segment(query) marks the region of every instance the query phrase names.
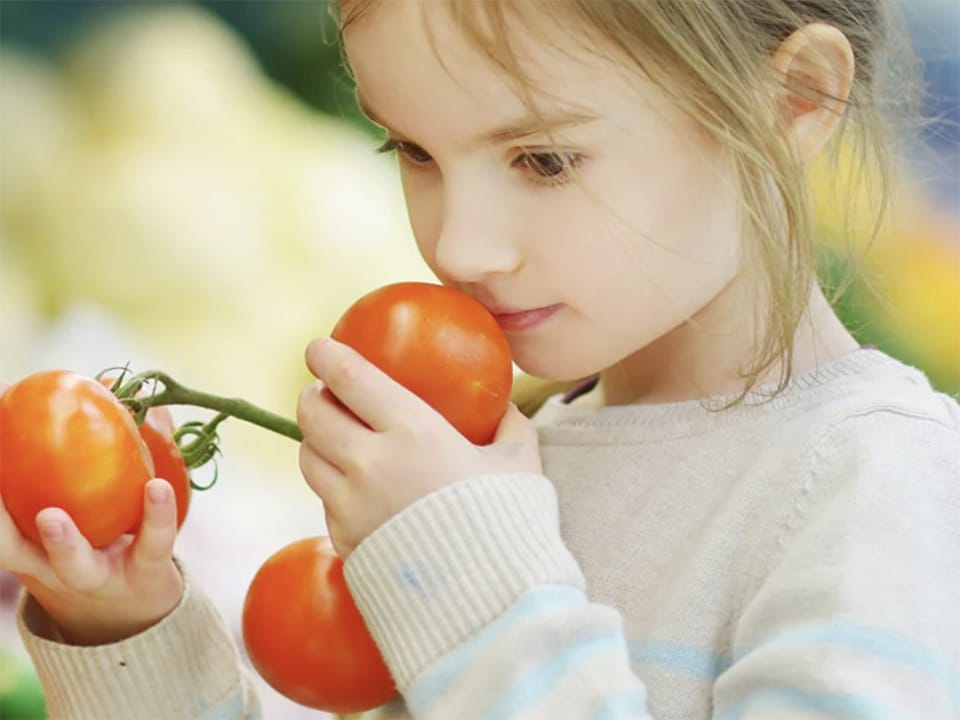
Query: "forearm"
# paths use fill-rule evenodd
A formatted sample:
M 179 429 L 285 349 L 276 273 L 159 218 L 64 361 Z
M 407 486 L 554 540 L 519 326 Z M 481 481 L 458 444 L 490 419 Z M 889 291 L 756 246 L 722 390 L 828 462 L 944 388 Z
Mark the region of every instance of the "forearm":
M 248 677 L 243 670 L 239 655 L 224 621 L 209 599 L 186 578 L 183 600 L 167 617 L 149 629 L 121 642 L 89 647 L 72 646 L 57 641 L 44 610 L 27 594 L 23 595 L 18 613 L 20 633 L 40 677 L 51 717 L 77 719 L 134 718 L 253 718 L 259 716 L 259 708 Z

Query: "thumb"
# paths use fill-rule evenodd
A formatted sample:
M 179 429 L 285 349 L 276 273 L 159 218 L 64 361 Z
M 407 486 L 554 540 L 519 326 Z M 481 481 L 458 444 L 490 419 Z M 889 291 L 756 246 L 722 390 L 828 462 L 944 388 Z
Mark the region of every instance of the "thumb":
M 502 448 L 512 448 L 516 454 L 527 459 L 531 471 L 540 472 L 540 461 L 538 447 L 539 442 L 536 427 L 531 420 L 524 415 L 513 402 L 511 402 L 498 428 L 493 444 Z
M 497 430 L 494 439 L 494 443 L 505 442 L 520 442 L 524 444 L 535 444 L 537 440 L 537 433 L 533 422 L 522 413 L 514 402 L 510 402 Z

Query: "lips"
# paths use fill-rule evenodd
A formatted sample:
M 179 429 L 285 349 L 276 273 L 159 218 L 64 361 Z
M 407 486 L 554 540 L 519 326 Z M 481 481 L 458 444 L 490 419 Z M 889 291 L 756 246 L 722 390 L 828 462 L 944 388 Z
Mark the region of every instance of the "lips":
M 562 308 L 562 304 L 557 304 L 538 308 L 518 311 L 494 311 L 493 315 L 502 329 L 506 332 L 515 332 L 532 329 L 544 323 Z

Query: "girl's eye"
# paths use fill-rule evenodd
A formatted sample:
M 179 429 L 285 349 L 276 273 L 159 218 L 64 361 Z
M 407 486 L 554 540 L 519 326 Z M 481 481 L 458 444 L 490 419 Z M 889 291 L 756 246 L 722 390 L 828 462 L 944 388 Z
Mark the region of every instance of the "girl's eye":
M 416 166 L 422 166 L 431 163 L 433 159 L 428 153 L 416 144 L 398 140 L 394 138 L 389 138 L 375 150 L 379 153 L 385 153 L 396 152 L 405 160 Z
M 536 182 L 547 185 L 557 185 L 565 183 L 572 179 L 574 170 L 582 163 L 583 157 L 577 153 L 569 152 L 550 152 L 538 153 L 528 152 L 520 155 L 514 160 L 513 165 L 530 171 L 538 178 Z
M 523 152 L 512 162 L 512 166 L 528 171 L 533 174 L 533 182 L 540 185 L 553 186 L 564 184 L 573 178 L 574 172 L 583 162 L 583 156 L 573 152 Z M 416 168 L 425 168 L 434 162 L 432 156 L 421 147 L 413 143 L 393 138 L 389 138 L 375 150 L 379 153 L 396 152 L 403 161 Z

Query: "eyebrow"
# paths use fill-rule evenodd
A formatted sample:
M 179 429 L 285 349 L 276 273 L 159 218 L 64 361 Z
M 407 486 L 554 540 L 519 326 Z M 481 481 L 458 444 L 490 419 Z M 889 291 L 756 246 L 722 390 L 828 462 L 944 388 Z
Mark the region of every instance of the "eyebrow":
M 598 120 L 599 116 L 591 113 L 563 110 L 543 115 L 540 119 L 533 116 L 528 116 L 489 131 L 485 131 L 473 139 L 470 144 L 475 146 L 494 145 L 577 126 Z M 367 118 L 379 126 L 395 132 L 372 108 L 358 92 L 354 94 L 361 110 Z

